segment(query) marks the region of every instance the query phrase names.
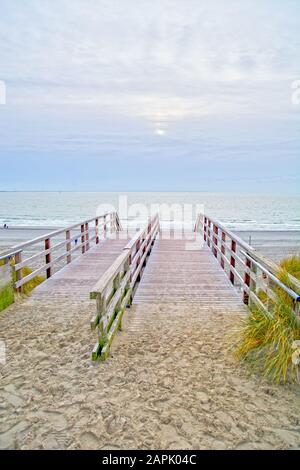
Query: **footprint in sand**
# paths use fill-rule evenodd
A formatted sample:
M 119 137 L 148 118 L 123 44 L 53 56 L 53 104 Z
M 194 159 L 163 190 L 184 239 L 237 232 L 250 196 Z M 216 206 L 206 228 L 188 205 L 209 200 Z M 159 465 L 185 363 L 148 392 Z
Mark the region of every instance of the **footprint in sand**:
M 84 449 L 98 449 L 100 446 L 100 441 L 96 435 L 94 433 L 90 432 L 85 432 L 81 434 L 79 439 L 80 441 L 81 447 Z
M 50 425 L 51 428 L 57 431 L 61 431 L 65 429 L 66 429 L 67 425 L 68 425 L 66 420 L 62 414 L 58 412 L 50 411 L 45 411 L 47 412 L 42 412 L 43 417 L 47 420 Z

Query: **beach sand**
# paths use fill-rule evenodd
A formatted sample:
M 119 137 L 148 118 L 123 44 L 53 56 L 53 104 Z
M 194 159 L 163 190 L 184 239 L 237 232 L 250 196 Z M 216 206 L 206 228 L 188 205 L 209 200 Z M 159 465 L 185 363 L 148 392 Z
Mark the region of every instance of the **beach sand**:
M 6 364 L 0 364 L 1 383 L 0 388 L 0 448 L 7 449 L 282 449 L 299 448 L 300 412 L 300 388 L 292 385 L 276 386 L 256 375 L 252 375 L 246 365 L 238 364 L 228 349 L 228 336 L 240 320 L 242 311 L 218 307 L 201 311 L 198 304 L 179 305 L 174 304 L 146 305 L 135 306 L 126 313 L 122 332 L 118 334 L 110 357 L 106 363 L 92 363 L 89 357 L 96 337 L 90 331 L 89 321 L 95 310 L 95 303 L 87 298 L 80 301 L 68 299 L 67 306 L 63 298 L 52 298 L 40 304 L 33 296 L 22 300 L 0 313 L 0 339 L 6 350 Z M 252 245 L 267 246 L 272 255 L 282 253 L 283 245 L 289 251 L 297 247 L 298 233 L 285 232 L 257 233 L 252 235 Z M 43 234 L 42 230 L 22 229 L 10 230 L 0 232 L 1 246 L 11 246 L 18 242 Z M 243 232 L 242 236 L 247 242 L 250 233 Z
M 0 407 L 0 448 L 15 449 L 295 449 L 299 447 L 300 411 L 299 388 L 291 385 L 276 386 L 257 376 L 251 375 L 247 367 L 239 365 L 228 351 L 227 335 L 241 318 L 240 313 L 217 308 L 201 312 L 195 303 L 185 306 L 173 304 L 135 306 L 126 313 L 123 329 L 117 336 L 110 358 L 104 363 L 90 362 L 90 353 L 94 343 L 94 335 L 90 332 L 89 321 L 95 307 L 94 303 L 88 300 L 68 306 L 67 312 L 58 300 L 49 300 L 49 305 L 40 308 L 30 299 L 12 306 L 0 315 L 0 336 L 5 343 L 7 352 L 7 363 L 1 366 Z
M 236 231 L 234 232 L 248 243 L 250 240 L 250 244 L 264 255 L 277 262 L 284 257 L 296 254 L 300 254 L 300 231 L 278 231 L 280 230 L 266 231 L 254 230 L 252 231 Z M 34 228 L 30 227 L 11 227 L 7 230 L 0 228 L 0 252 L 8 249 L 15 245 L 34 238 L 43 235 L 59 228 L 43 227 L 38 227 Z M 38 247 L 31 247 L 30 254 L 32 255 L 37 251 Z M 58 241 L 63 239 L 62 235 L 58 240 Z
M 234 232 L 238 235 L 257 250 L 275 262 L 279 262 L 284 257 L 298 254 L 300 256 L 300 231 L 281 231 L 277 230 L 269 231 L 261 231 L 257 230 L 255 231 L 240 231 Z

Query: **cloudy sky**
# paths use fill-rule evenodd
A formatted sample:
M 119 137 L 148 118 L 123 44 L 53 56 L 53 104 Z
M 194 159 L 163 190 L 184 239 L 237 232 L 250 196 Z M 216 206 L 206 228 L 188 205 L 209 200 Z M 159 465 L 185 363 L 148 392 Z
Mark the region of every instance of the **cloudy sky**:
M 299 163 L 300 145 L 300 105 L 292 102 L 293 82 L 300 79 L 300 0 L 145 0 L 0 0 L 0 78 L 6 87 L 6 104 L 0 104 L 0 190 L 149 190 L 250 191 L 276 193 L 300 193 Z

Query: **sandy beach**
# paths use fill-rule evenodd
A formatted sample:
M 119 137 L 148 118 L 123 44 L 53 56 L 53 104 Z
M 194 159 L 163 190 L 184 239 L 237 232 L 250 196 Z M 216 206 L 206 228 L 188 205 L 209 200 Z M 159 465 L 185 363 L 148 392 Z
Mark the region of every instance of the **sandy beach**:
M 254 230 L 252 231 L 236 231 L 234 232 L 248 243 L 249 243 L 260 252 L 274 261 L 278 262 L 281 258 L 295 254 L 300 253 L 300 231 L 294 230 L 285 231 L 281 230 Z M 62 227 L 10 227 L 7 231 L 0 227 L 0 252 L 8 249 L 15 245 L 45 234 Z M 36 248 L 32 246 L 32 254 Z
M 30 299 L 10 307 L 0 315 L 0 336 L 5 342 L 7 350 L 7 363 L 1 366 L 0 413 L 1 421 L 0 448 L 13 449 L 266 449 L 296 449 L 299 445 L 300 405 L 299 388 L 289 385 L 276 387 L 260 377 L 252 376 L 247 368 L 238 364 L 228 351 L 227 336 L 241 316 L 231 310 L 198 311 L 197 305 L 180 306 L 175 304 L 155 305 L 146 304 L 135 307 L 126 314 L 126 319 L 114 345 L 112 356 L 104 363 L 92 363 L 89 358 L 94 339 L 89 327 L 89 320 L 95 305 L 89 301 L 75 302 L 61 316 L 62 304 L 54 299 L 41 309 Z
M 0 339 L 5 346 L 6 360 L 0 367 L 0 448 L 8 449 L 297 449 L 300 444 L 300 388 L 291 384 L 276 386 L 251 372 L 248 367 L 237 362 L 230 351 L 230 337 L 239 321 L 247 312 L 244 307 L 218 304 L 206 309 L 194 302 L 184 304 L 168 303 L 135 305 L 126 313 L 122 330 L 116 338 L 110 358 L 104 363 L 92 363 L 89 357 L 95 341 L 89 323 L 96 306 L 88 297 L 35 296 L 36 289 L 30 297 L 21 299 L 0 314 Z M 243 232 L 243 239 L 251 236 L 253 245 L 268 246 L 272 254 L 279 254 L 284 246 L 289 250 L 296 248 L 297 234 L 285 233 L 257 234 Z M 43 229 L 10 229 L 1 232 L 1 244 L 8 246 L 43 233 Z
M 122 450 L 121 455 L 135 456 L 134 450 L 172 451 L 191 450 L 199 463 L 197 450 L 300 450 L 300 165 L 299 154 L 300 92 L 300 1 L 188 1 L 56 0 L 34 1 L 0 1 L 0 65 L 0 450 L 109 450 Z M 180 463 L 154 459 L 146 464 Z M 23 466 L 24 452 L 15 453 Z M 138 458 L 131 467 L 146 461 Z M 102 453 L 95 454 L 101 466 Z

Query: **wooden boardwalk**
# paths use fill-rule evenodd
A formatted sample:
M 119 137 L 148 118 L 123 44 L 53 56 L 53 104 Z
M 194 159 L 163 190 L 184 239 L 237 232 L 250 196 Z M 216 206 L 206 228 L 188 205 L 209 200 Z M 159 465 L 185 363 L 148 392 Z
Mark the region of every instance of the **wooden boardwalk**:
M 192 316 L 194 322 L 201 324 L 223 315 L 227 315 L 231 318 L 246 314 L 247 310 L 236 287 L 231 284 L 225 272 L 221 269 L 219 264 L 212 252 L 195 233 L 187 233 L 185 238 L 174 234 L 166 239 L 163 233 L 156 241 L 133 299 L 133 311 L 128 313 L 126 321 L 126 336 L 123 341 L 130 341 L 134 337 L 140 337 L 147 333 L 154 323 L 160 326 L 161 331 L 167 328 L 174 329 L 175 322 L 184 323 L 188 317 L 190 322 Z
M 108 239 L 101 241 L 101 243 L 93 247 L 83 255 L 74 260 L 72 263 L 67 265 L 35 289 L 31 296 L 31 300 L 42 300 L 46 298 L 59 299 L 85 300 L 89 300 L 89 294 L 94 285 L 120 254 L 127 243 L 129 239 L 124 236 L 124 232 L 120 232 L 122 235 L 122 239 L 117 235 L 115 239 Z
M 177 239 L 176 234 L 170 239 L 165 240 L 163 236 L 155 242 L 152 253 L 134 297 L 134 304 L 149 303 L 163 303 L 167 302 L 176 303 L 198 303 L 204 306 L 219 305 L 225 306 L 232 305 L 242 305 L 241 299 L 236 290 L 232 285 L 209 248 L 203 244 L 203 240 L 197 239 L 195 234 L 191 233 L 184 239 Z
M 6 347 L 6 362 L 1 364 L 0 407 L 0 449 L 231 449 L 296 448 L 299 440 L 294 418 L 299 415 L 299 401 L 293 389 L 276 387 L 258 377 L 251 377 L 227 353 L 226 335 L 247 311 L 239 291 L 230 282 L 210 249 L 197 241 L 158 237 L 152 247 L 154 224 L 145 236 L 138 236 L 129 250 L 127 237 L 102 241 L 64 267 L 32 292 L 30 297 L 9 307 L 0 317 L 0 338 Z M 113 266 L 127 267 L 123 280 L 144 264 L 148 260 L 134 294 L 132 307 L 125 313 L 122 331 L 118 333 L 109 358 L 105 363 L 90 361 L 95 335 L 90 331 L 90 320 L 95 311 L 95 301 L 88 295 Z M 132 255 L 130 264 L 127 257 Z

